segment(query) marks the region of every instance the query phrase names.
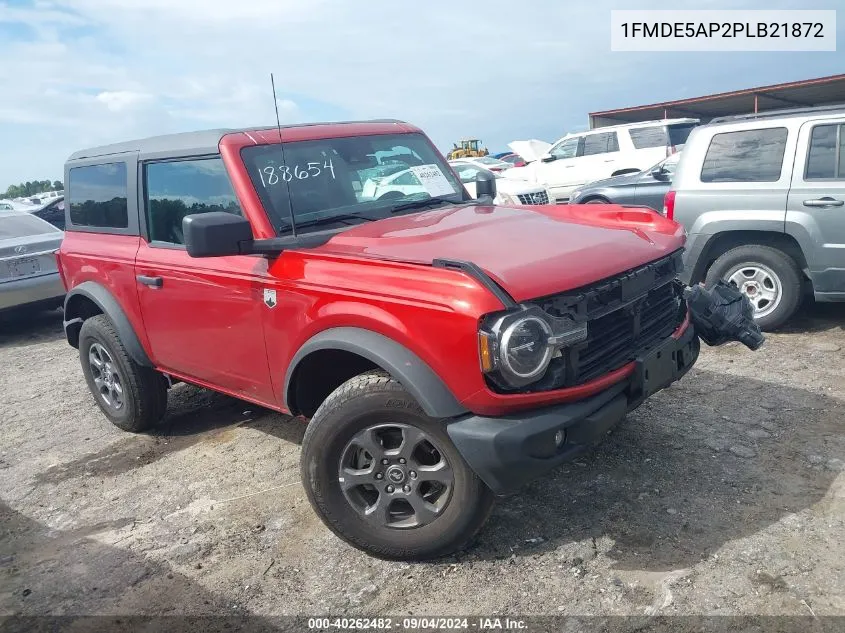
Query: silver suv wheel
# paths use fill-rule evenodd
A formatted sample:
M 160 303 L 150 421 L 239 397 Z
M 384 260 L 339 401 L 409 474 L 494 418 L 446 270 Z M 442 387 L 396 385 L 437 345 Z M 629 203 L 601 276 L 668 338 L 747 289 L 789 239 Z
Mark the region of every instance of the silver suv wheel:
M 775 273 L 768 267 L 762 264 L 749 262 L 737 265 L 731 268 L 726 275 L 727 282 L 736 287 L 747 297 L 754 308 L 754 314 L 755 318 L 763 317 L 773 312 L 781 302 L 783 294 L 781 281 Z

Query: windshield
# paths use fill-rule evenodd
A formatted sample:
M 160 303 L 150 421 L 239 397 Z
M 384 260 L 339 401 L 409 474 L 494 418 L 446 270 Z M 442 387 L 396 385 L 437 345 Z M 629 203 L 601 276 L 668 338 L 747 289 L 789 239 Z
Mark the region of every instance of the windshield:
M 450 163 L 462 183 L 471 183 L 476 181 L 477 177 L 480 173 L 487 173 L 497 178 L 501 178 L 501 176 L 495 174 L 489 170 L 483 167 L 469 163 Z
M 673 175 L 680 159 L 680 153 L 678 152 L 660 161 L 645 171 L 649 173 L 660 168 L 666 173 Z
M 473 159 L 480 163 L 490 165 L 500 165 L 503 161 L 492 157 L 486 156 L 478 157 Z
M 463 187 L 443 159 L 422 134 L 397 134 L 334 138 L 284 143 L 283 150 L 278 144 L 249 147 L 242 150 L 242 156 L 250 177 L 275 228 L 280 235 L 290 233 L 290 221 L 292 212 L 297 224 L 310 225 L 314 231 L 331 218 L 343 216 L 344 222 L 359 217 L 363 220 L 385 217 L 396 211 L 409 211 L 420 208 L 406 205 L 410 202 L 427 200 L 457 202 L 467 199 Z

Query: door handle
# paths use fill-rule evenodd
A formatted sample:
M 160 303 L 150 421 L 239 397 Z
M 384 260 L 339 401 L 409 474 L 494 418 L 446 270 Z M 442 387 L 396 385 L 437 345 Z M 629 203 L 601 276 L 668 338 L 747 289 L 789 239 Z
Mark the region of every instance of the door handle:
M 163 277 L 150 276 L 138 275 L 136 277 L 137 281 L 143 284 L 152 288 L 161 288 L 163 284 Z
M 803 202 L 803 206 L 817 208 L 840 207 L 845 206 L 845 201 L 836 199 L 828 196 L 817 199 L 806 200 Z

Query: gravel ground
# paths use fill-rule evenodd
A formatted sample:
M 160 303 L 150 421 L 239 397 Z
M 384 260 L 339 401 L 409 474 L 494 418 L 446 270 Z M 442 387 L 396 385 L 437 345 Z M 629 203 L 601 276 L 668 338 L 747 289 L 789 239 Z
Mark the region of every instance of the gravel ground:
M 374 560 L 340 542 L 314 517 L 297 478 L 303 423 L 230 398 L 182 384 L 171 391 L 167 418 L 153 434 L 133 436 L 115 428 L 100 414 L 86 388 L 76 352 L 63 339 L 59 312 L 0 322 L 0 614 L 46 615 L 109 614 L 409 615 L 488 614 L 663 615 L 682 614 L 845 615 L 845 420 L 845 305 L 811 306 L 789 330 L 775 335 L 755 354 L 735 344 L 703 351 L 699 363 L 684 380 L 645 403 L 596 450 L 498 504 L 476 543 L 465 553 L 437 563 L 405 564 Z

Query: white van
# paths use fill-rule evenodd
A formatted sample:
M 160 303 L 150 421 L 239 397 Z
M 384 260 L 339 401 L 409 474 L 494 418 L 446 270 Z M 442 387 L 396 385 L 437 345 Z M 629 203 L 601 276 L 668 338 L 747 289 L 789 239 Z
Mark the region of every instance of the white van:
M 538 141 L 515 141 L 509 144 L 510 148 L 525 159 L 529 164 L 523 167 L 516 167 L 503 172 L 506 178 L 524 180 L 544 186 L 557 203 L 568 202 L 570 192 L 585 184 L 618 175 L 643 171 L 682 148 L 692 129 L 699 124 L 699 119 L 682 119 L 669 119 L 597 128 L 586 132 L 567 135 L 552 145 Z

